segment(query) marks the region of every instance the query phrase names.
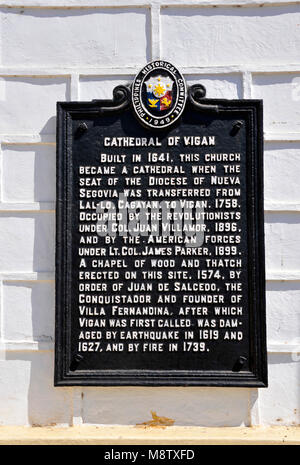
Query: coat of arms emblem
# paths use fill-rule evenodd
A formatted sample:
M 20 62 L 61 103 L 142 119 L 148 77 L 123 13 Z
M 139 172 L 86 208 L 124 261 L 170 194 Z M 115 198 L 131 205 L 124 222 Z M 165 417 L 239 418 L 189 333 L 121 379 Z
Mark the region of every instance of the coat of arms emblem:
M 180 117 L 184 110 L 187 95 L 186 86 L 184 78 L 174 65 L 162 60 L 147 63 L 144 67 L 135 77 L 132 87 L 132 103 L 135 114 L 138 119 L 145 127 L 154 128 L 164 128 L 170 126 Z
M 169 77 L 159 75 L 155 77 L 151 77 L 143 83 L 146 85 L 147 93 L 147 103 L 148 107 L 161 111 L 170 109 L 172 102 L 172 89 L 174 81 Z

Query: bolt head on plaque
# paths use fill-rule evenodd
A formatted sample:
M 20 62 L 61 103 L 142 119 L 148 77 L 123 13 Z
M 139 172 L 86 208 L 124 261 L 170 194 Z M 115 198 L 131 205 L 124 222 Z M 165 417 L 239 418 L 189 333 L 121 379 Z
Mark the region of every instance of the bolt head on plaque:
M 147 64 L 137 75 L 134 80 L 132 88 L 132 102 L 134 111 L 138 119 L 145 127 L 152 128 L 164 128 L 173 124 L 181 115 L 185 107 L 187 92 L 184 78 L 177 68 L 170 63 L 165 61 L 154 61 Z

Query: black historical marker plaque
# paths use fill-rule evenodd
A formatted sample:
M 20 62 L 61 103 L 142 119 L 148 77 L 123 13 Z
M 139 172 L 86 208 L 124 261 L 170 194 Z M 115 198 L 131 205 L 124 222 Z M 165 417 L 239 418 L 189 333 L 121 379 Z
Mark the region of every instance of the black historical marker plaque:
M 136 79 L 132 87 L 118 86 L 111 101 L 71 102 L 58 103 L 57 137 L 56 329 L 55 385 L 156 385 L 267 386 L 267 371 L 265 328 L 265 290 L 263 192 L 262 102 L 258 100 L 216 100 L 203 98 L 204 90 L 201 85 L 191 86 L 185 102 L 185 88 L 173 67 L 151 71 L 145 82 Z M 138 96 L 143 103 L 139 108 Z

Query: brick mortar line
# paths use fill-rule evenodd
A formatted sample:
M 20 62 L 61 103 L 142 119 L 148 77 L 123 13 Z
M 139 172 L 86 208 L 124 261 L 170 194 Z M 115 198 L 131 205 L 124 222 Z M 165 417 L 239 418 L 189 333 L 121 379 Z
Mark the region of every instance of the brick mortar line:
M 0 77 L 30 77 L 37 78 L 41 77 L 51 79 L 59 77 L 66 77 L 71 78 L 73 74 L 78 74 L 79 79 L 83 77 L 104 76 L 108 77 L 121 75 L 130 78 L 142 68 L 143 64 L 130 67 L 97 67 L 93 68 L 89 67 L 56 67 L 48 66 L 28 67 L 19 66 L 15 67 L 5 66 L 0 66 Z M 300 72 L 300 63 L 286 63 L 271 65 L 263 65 L 255 64 L 246 64 L 241 66 L 232 64 L 222 65 L 192 66 L 180 66 L 181 74 L 188 75 L 217 74 L 241 74 L 245 73 L 256 74 L 288 74 Z M 160 61 L 161 58 L 154 58 L 153 61 Z M 159 25 L 156 22 L 156 27 Z
M 3 301 L 3 282 L 1 279 L 0 284 L 0 340 L 1 350 L 4 343 L 4 313 L 3 308 L 4 310 Z
M 283 6 L 299 4 L 299 0 L 268 0 L 264 1 L 246 0 L 235 1 L 213 0 L 212 2 L 209 0 L 189 0 L 184 3 L 181 3 L 181 0 L 174 1 L 170 0 L 161 0 L 160 4 L 162 8 L 177 7 L 182 9 L 187 8 L 214 8 L 218 7 L 223 8 L 259 8 L 266 8 L 274 6 L 279 7 Z
M 80 100 L 80 78 L 79 74 L 76 73 L 72 73 L 70 78 L 69 95 L 71 101 L 76 101 Z
M 160 11 L 161 10 L 160 5 L 155 4 L 151 6 L 151 28 L 150 26 L 151 34 L 150 32 L 151 38 L 151 55 L 152 61 L 155 60 L 159 60 L 161 56 L 161 27 L 160 20 L 161 16 Z
M 83 407 L 82 388 L 80 387 L 76 387 L 76 386 L 72 388 L 72 400 L 71 398 L 72 406 L 72 414 L 71 425 L 74 426 L 79 426 L 83 425 Z
M 130 8 L 134 7 L 138 8 L 145 7 L 150 7 L 154 5 L 158 5 L 165 8 L 172 7 L 188 8 L 195 7 L 204 8 L 223 7 L 246 7 L 244 8 L 255 7 L 282 6 L 300 4 L 299 0 L 263 0 L 259 1 L 251 0 L 234 0 L 230 1 L 218 0 L 188 0 L 184 3 L 180 0 L 152 0 L 144 1 L 136 0 L 131 2 L 122 0 L 99 0 L 97 5 L 87 0 L 82 2 L 78 1 L 77 2 L 65 0 L 60 1 L 58 0 L 51 2 L 36 1 L 32 0 L 26 5 L 20 0 L 8 0 L 5 2 L 0 2 L 0 8 L 31 9 L 66 9 L 75 10 L 90 9 L 95 10 L 107 8 L 115 9 L 118 8 Z
M 249 403 L 250 417 L 250 421 L 249 426 L 252 427 L 260 424 L 261 411 L 260 408 L 260 399 L 259 392 L 257 388 L 250 388 L 249 393 Z
M 93 10 L 110 9 L 115 10 L 119 9 L 140 8 L 150 8 L 152 4 L 152 1 L 144 2 L 139 1 L 131 3 L 127 1 L 123 2 L 123 0 L 99 1 L 99 5 L 92 4 L 88 4 L 84 5 L 80 3 L 75 5 L 71 3 L 66 2 L 50 4 L 39 2 L 34 2 L 24 5 L 24 2 L 20 1 L 21 2 L 10 2 L 0 3 L 0 8 L 28 10 L 32 9 L 37 10 Z
M 3 152 L 2 145 L 0 142 L 0 204 L 2 204 L 3 198 L 3 179 L 4 181 L 3 172 Z
M 253 81 L 252 77 L 253 77 L 251 72 L 247 71 L 244 71 L 242 77 L 243 94 L 243 98 L 246 99 L 247 99 L 251 98 L 252 94 Z

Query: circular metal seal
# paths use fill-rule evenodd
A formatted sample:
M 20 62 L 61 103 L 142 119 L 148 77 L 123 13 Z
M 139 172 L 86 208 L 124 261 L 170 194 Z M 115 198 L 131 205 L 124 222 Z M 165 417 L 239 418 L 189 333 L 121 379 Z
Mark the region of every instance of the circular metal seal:
M 147 64 L 137 75 L 134 80 L 132 87 L 132 102 L 135 113 L 138 118 L 143 125 L 150 128 L 164 128 L 174 123 L 181 115 L 185 106 L 187 94 L 185 81 L 182 75 L 171 63 L 161 60 L 157 60 Z

